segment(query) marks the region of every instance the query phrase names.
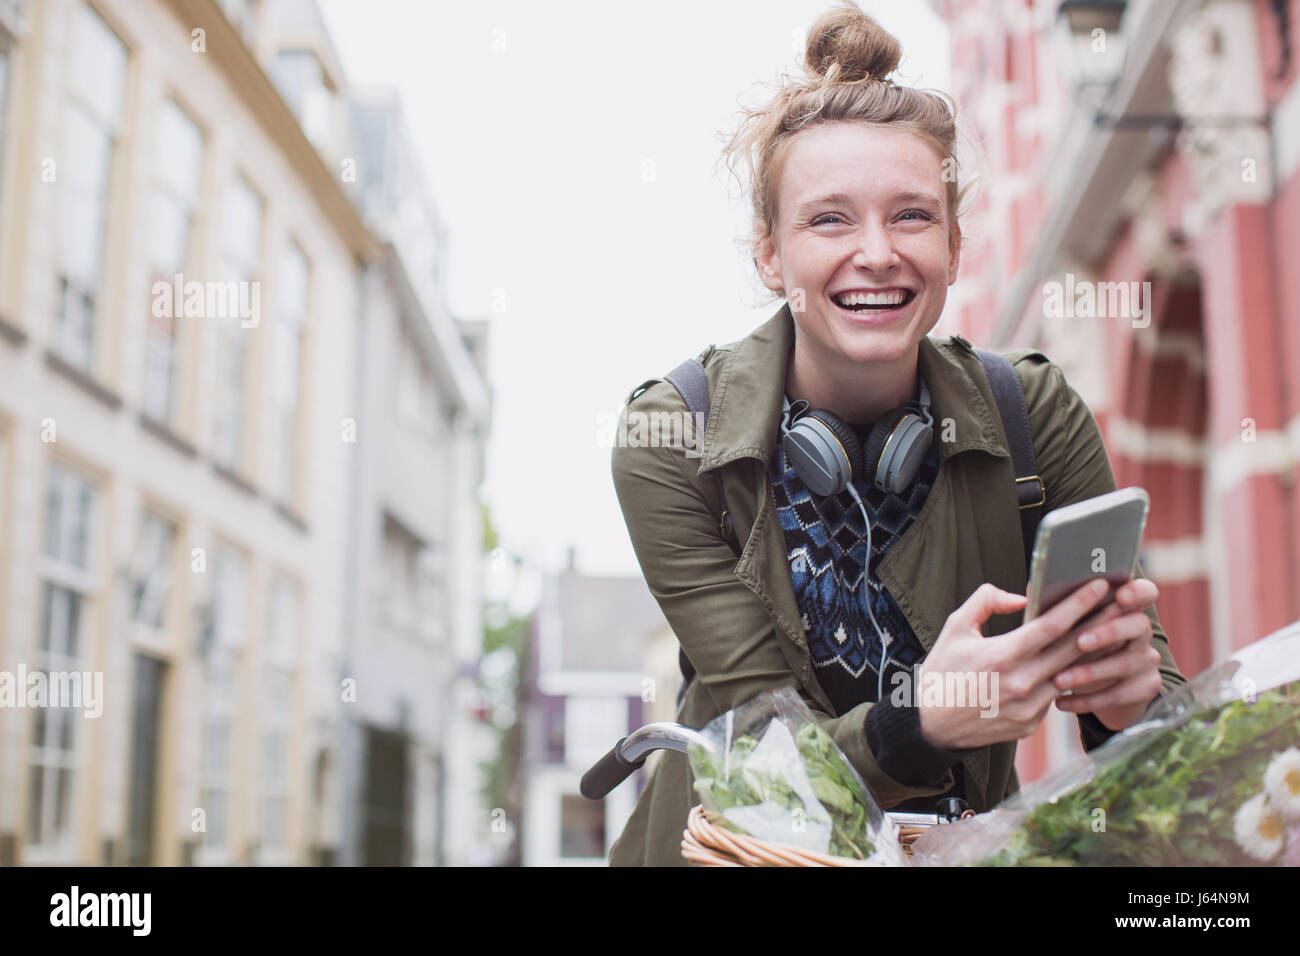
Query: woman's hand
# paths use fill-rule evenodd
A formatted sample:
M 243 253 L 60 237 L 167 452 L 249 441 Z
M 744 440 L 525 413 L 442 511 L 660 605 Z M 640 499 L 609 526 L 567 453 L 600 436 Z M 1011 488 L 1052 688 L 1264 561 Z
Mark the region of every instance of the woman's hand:
M 1085 584 L 1039 617 L 1004 635 L 986 638 L 980 628 L 991 615 L 1012 613 L 1023 608 L 1027 597 L 1002 590 L 988 583 L 975 590 L 965 603 L 951 613 L 922 666 L 926 679 L 935 674 L 949 687 L 949 675 L 968 686 L 993 688 L 993 703 L 966 700 L 961 707 L 946 699 L 943 706 L 924 706 L 925 695 L 919 688 L 921 735 L 935 747 L 952 750 L 974 748 L 1027 736 L 1035 730 L 1060 690 L 1052 679 L 1085 655 L 1077 640 L 1090 622 L 1078 623 L 1101 600 L 1109 586 L 1100 579 Z
M 1152 644 L 1152 624 L 1144 609 L 1155 603 L 1159 591 L 1153 582 L 1143 578 L 1128 582 L 1118 590 L 1115 603 L 1080 630 L 1077 646 L 1088 653 L 1073 665 L 1055 676 L 1055 685 L 1063 694 L 1055 699 L 1058 709 L 1077 714 L 1092 712 L 1102 724 L 1114 731 L 1122 730 L 1137 722 L 1161 690 L 1163 682 L 1159 669 L 1161 655 Z

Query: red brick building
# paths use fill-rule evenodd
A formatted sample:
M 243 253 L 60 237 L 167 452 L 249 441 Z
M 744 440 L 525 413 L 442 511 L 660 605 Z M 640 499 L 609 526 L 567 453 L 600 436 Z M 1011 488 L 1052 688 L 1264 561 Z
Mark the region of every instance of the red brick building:
M 1093 410 L 1105 437 L 1119 486 L 1142 485 L 1152 498 L 1142 558 L 1145 571 L 1161 588 L 1158 610 L 1180 668 L 1189 676 L 1300 616 L 1300 320 L 1300 0 L 1137 0 L 1127 3 L 1048 0 L 931 0 L 950 27 L 954 92 L 964 125 L 982 140 L 981 194 L 962 224 L 967 246 L 941 331 L 960 332 L 977 345 L 994 348 L 1037 347 L 1059 364 Z M 1073 719 L 1056 712 L 1021 749 L 1020 774 L 1030 781 L 1075 748 Z

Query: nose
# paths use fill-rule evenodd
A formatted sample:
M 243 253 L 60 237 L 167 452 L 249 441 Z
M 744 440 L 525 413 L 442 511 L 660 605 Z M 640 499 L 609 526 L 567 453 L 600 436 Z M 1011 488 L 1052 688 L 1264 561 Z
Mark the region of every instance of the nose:
M 860 268 L 875 272 L 884 272 L 894 265 L 898 258 L 888 229 L 882 223 L 872 222 L 864 222 L 858 240 L 858 247 L 854 257 L 854 263 Z

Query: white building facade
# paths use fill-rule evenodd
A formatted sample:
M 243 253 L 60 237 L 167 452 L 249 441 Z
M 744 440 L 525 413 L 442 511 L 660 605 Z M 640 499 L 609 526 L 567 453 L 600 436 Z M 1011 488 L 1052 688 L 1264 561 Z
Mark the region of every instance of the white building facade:
M 350 147 L 343 77 L 322 34 L 294 31 L 312 5 L 293 0 L 219 4 L 206 0 L 8 0 L 0 5 L 0 864 L 259 864 L 353 862 L 358 824 L 348 741 L 364 707 L 374 707 L 379 727 L 411 726 L 409 863 L 450 862 L 452 841 L 437 842 L 437 819 L 448 803 L 426 800 L 452 773 L 438 744 L 454 721 L 455 679 L 461 668 L 445 647 L 465 653 L 477 624 L 476 577 L 442 567 L 478 566 L 476 493 L 481 467 L 482 380 L 446 388 L 444 367 L 427 366 L 442 401 L 424 446 L 392 433 L 374 407 L 391 399 L 393 380 L 360 367 L 359 348 L 382 352 L 371 331 L 415 320 L 410 307 L 389 296 L 396 258 L 365 224 L 346 170 Z M 31 706 L 3 693 L 33 672 L 87 676 L 76 707 Z M 389 577 L 407 569 L 410 532 L 433 544 L 423 565 L 441 599 L 422 618 Z M 362 499 L 395 519 L 377 526 L 354 510 Z

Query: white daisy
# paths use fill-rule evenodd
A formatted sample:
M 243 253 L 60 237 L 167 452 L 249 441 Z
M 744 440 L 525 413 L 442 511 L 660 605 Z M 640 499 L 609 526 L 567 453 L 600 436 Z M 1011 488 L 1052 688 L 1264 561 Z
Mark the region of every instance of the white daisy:
M 1265 862 L 1272 860 L 1282 848 L 1284 840 L 1284 831 L 1281 816 L 1269 805 L 1267 793 L 1261 793 L 1246 801 L 1239 809 L 1234 820 L 1235 838 L 1240 847 L 1250 856 Z
M 1269 802 L 1285 820 L 1300 820 L 1300 748 L 1292 747 L 1276 755 L 1269 764 L 1264 777 L 1264 786 L 1269 798 Z

